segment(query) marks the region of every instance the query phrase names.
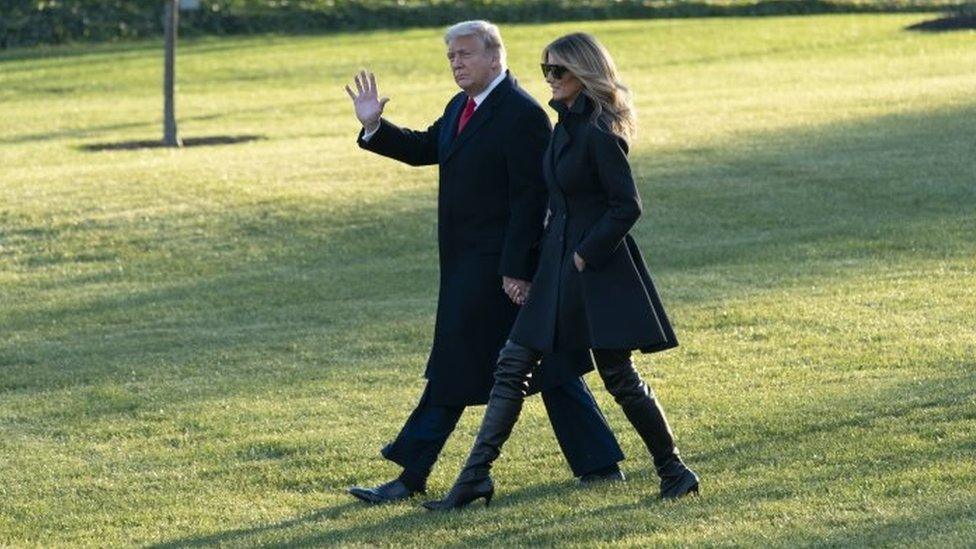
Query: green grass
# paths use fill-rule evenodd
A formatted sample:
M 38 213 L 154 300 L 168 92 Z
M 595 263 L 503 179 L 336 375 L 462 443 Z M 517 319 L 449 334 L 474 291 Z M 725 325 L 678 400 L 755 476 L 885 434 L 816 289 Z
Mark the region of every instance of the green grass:
M 617 22 L 504 27 L 513 70 L 537 99 L 547 98 L 536 65 L 541 47 L 558 34 L 579 29 L 595 32 L 607 44 L 636 94 L 642 129 L 631 155 L 647 210 L 635 230 L 684 345 L 674 352 L 637 358 L 667 408 L 685 457 L 703 477 L 703 497 L 660 504 L 646 452 L 595 376 L 588 377 L 626 453 L 627 484 L 580 489 L 569 476 L 538 398 L 532 400 L 496 468 L 499 495 L 491 509 L 432 516 L 413 503 L 365 509 L 343 493 L 349 484 L 385 482 L 397 469 L 377 457 L 419 397 L 436 301 L 435 170 L 405 168 L 357 149 L 356 124 L 342 86 L 360 66 L 376 70 L 391 119 L 415 127 L 434 119 L 453 90 L 437 29 L 298 38 L 207 39 L 181 43 L 179 112 L 183 137 L 258 134 L 266 139 L 235 146 L 86 153 L 84 145 L 159 137 L 161 48 L 157 43 L 13 51 L 0 55 L 0 545 L 423 545 L 881 545 L 976 545 L 976 180 L 976 55 L 972 34 L 914 34 L 901 30 L 926 15 Z M 481 409 L 467 412 L 431 480 L 432 496 L 447 490 L 472 439 Z

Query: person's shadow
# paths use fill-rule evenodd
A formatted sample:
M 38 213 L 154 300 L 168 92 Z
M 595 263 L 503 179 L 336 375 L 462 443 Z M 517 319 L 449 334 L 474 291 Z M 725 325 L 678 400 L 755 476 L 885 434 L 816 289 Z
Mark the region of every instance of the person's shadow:
M 247 539 L 276 531 L 281 531 L 307 524 L 328 520 L 334 520 L 354 508 L 361 508 L 363 504 L 356 502 L 348 502 L 337 506 L 322 509 L 288 520 L 267 524 L 216 533 L 208 536 L 183 538 L 162 543 L 149 545 L 149 547 L 159 549 L 173 549 L 181 547 L 195 547 L 217 545 L 235 541 L 239 542 Z
M 320 546 L 347 543 L 362 543 L 390 537 L 393 532 L 399 539 L 410 539 L 423 534 L 423 530 L 441 527 L 455 522 L 466 513 L 484 511 L 480 501 L 462 510 L 445 512 L 430 512 L 420 506 L 420 502 L 426 499 L 433 499 L 437 496 L 429 493 L 404 503 L 372 506 L 356 501 L 350 501 L 278 522 L 218 532 L 210 535 L 185 537 L 148 546 L 155 549 L 168 549 L 225 545 L 253 545 Z M 494 500 L 490 508 L 492 512 L 510 507 L 523 507 L 536 500 L 556 497 L 575 488 L 565 480 L 505 492 L 499 500 Z M 414 511 L 377 521 L 369 519 L 372 512 L 395 506 L 411 506 Z M 362 514 L 364 519 L 349 527 L 331 528 L 327 523 L 344 517 L 350 513 Z M 297 535 L 286 533 L 292 529 L 305 532 Z M 310 526 L 317 523 L 321 526 Z

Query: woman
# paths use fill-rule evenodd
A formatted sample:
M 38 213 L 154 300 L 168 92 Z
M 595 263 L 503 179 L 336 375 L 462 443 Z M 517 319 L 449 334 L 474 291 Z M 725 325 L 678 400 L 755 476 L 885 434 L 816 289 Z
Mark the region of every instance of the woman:
M 594 37 L 576 32 L 553 41 L 543 52 L 543 72 L 552 89 L 551 105 L 560 115 L 544 159 L 544 172 L 550 196 L 550 213 L 539 265 L 529 295 L 498 358 L 494 385 L 480 431 L 461 474 L 445 499 L 423 504 L 431 511 L 462 507 L 482 497 L 488 505 L 495 491 L 489 471 L 519 416 L 532 370 L 544 353 L 572 349 L 591 349 L 601 378 L 647 446 L 661 480 L 661 498 L 671 499 L 698 492 L 699 477 L 681 462 L 663 411 L 631 362 L 631 350 L 654 352 L 676 347 L 677 342 L 636 243 L 628 233 L 641 214 L 641 204 L 626 156 L 636 121 L 628 90 L 619 81 L 611 56 Z

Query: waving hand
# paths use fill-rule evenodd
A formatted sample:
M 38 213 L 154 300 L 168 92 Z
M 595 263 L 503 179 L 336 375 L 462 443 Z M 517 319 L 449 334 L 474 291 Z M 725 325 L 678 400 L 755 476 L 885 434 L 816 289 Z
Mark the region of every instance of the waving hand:
M 353 102 L 356 116 L 368 132 L 374 130 L 378 125 L 385 106 L 390 98 L 378 96 L 375 74 L 362 70 L 354 79 L 357 92 L 353 91 L 347 84 L 344 88 Z

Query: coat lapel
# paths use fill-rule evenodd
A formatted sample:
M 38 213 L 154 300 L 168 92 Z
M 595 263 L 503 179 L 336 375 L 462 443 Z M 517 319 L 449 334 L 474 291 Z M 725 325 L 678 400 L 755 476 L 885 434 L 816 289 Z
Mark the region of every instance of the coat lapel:
M 447 115 L 440 129 L 438 146 L 439 156 L 439 162 L 442 163 L 446 160 L 448 153 L 455 138 L 457 125 L 467 97 L 464 93 L 460 93 L 453 99 Z
M 558 190 L 558 185 L 556 177 L 556 172 L 557 160 L 555 150 L 554 136 L 553 138 L 551 138 L 548 146 L 544 154 L 543 171 L 543 175 L 550 192 Z
M 559 160 L 572 141 L 572 137 L 565 127 L 565 124 L 557 124 L 553 133 L 553 157 L 554 163 L 558 163 Z
M 500 101 L 515 85 L 515 79 L 509 74 L 501 81 L 476 110 L 462 132 L 449 143 L 446 154 L 440 159 L 441 163 L 445 162 L 476 135 L 480 129 L 491 119 L 496 106 Z M 452 117 L 453 123 L 450 127 L 452 136 L 457 132 L 457 123 L 461 109 L 457 108 L 457 116 Z M 465 103 L 461 100 L 460 105 Z
M 546 155 L 552 155 L 548 159 L 553 180 L 558 184 L 556 180 L 557 167 L 563 155 L 570 147 L 573 141 L 573 135 L 576 131 L 571 132 L 568 128 L 571 123 L 574 128 L 578 126 L 580 117 L 584 116 L 589 110 L 589 99 L 581 95 L 578 100 L 574 102 L 573 106 L 568 108 L 563 103 L 553 100 L 548 103 L 559 115 L 559 120 L 553 130 L 550 148 Z

